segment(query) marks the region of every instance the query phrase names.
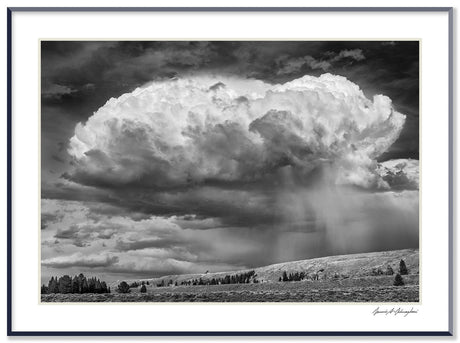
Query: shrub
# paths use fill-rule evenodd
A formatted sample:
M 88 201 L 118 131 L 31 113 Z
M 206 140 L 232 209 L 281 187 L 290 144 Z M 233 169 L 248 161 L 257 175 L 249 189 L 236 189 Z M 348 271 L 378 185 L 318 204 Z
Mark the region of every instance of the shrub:
M 118 292 L 121 293 L 128 293 L 130 292 L 130 288 L 128 284 L 124 281 L 122 281 L 118 286 Z
M 141 294 L 142 293 L 146 293 L 147 291 L 145 284 L 143 284 L 140 289 Z
M 385 274 L 388 275 L 394 275 L 394 271 L 392 267 L 389 265 L 388 264 Z
M 382 275 L 383 275 L 383 271 L 379 268 L 373 268 L 371 272 L 371 275 L 375 276 Z
M 408 273 L 408 271 L 405 263 L 404 260 L 401 259 L 399 266 L 399 273 L 402 275 L 407 275 Z
M 402 277 L 398 272 L 395 277 L 393 285 L 396 286 L 403 286 L 404 284 L 404 282 Z

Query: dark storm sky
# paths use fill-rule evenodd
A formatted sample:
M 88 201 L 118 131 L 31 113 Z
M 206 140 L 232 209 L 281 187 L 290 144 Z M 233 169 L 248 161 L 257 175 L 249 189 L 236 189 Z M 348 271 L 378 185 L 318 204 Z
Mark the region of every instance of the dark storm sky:
M 95 270 L 99 267 L 109 273 L 131 276 L 129 266 L 110 269 L 119 262 L 119 256 L 107 254 L 103 259 L 90 260 L 80 256 L 78 248 L 90 247 L 89 238 L 96 231 L 102 240 L 115 234 L 114 227 L 126 225 L 122 219 L 115 221 L 112 216 L 125 215 L 138 223 L 148 219 L 151 213 L 158 215 L 175 215 L 174 211 L 157 203 L 153 205 L 141 197 L 129 196 L 126 202 L 102 185 L 98 187 L 80 188 L 76 185 L 69 187 L 67 172 L 73 163 L 67 152 L 68 145 L 77 124 L 83 123 L 110 99 L 132 91 L 148 82 L 193 74 L 212 73 L 258 79 L 272 84 L 290 81 L 305 75 L 318 76 L 325 73 L 343 76 L 359 86 L 370 100 L 376 93 L 390 97 L 396 110 L 406 115 L 406 122 L 400 137 L 378 160 L 383 161 L 402 158 L 419 159 L 419 43 L 410 41 L 396 42 L 367 41 L 255 42 L 232 41 L 224 42 L 181 42 L 135 41 L 117 42 L 42 41 L 41 50 L 41 104 L 42 126 L 41 130 L 42 200 L 51 202 L 47 212 L 42 217 L 42 232 L 48 231 L 42 240 L 42 245 L 50 248 L 41 259 L 50 261 L 45 265 L 51 268 L 67 268 Z M 190 251 L 203 249 L 204 240 L 228 239 L 236 245 L 241 244 L 244 233 L 230 237 L 223 228 L 222 232 L 209 230 L 207 238 L 201 237 L 205 230 L 200 230 L 201 243 L 182 232 L 176 236 L 166 235 L 159 240 L 133 239 L 128 242 L 118 239 L 112 251 L 142 251 L 143 247 L 154 249 L 158 247 L 173 246 L 174 258 L 181 257 L 185 262 Z M 249 265 L 243 261 L 246 255 L 251 259 L 250 266 L 268 262 L 252 255 L 254 246 L 241 250 L 239 259 L 232 258 L 230 252 L 224 252 L 218 257 L 198 257 L 208 262 L 212 260 L 222 264 L 222 269 Z M 240 208 L 235 215 L 225 219 L 225 225 L 234 227 L 233 232 L 245 231 L 242 226 L 273 219 L 268 212 L 256 213 Z M 212 221 L 222 215 L 221 209 L 216 208 L 214 219 L 196 218 L 201 229 L 214 227 Z M 84 213 L 65 220 L 65 206 L 71 206 L 71 211 Z M 153 271 L 158 274 L 177 271 L 168 265 Z M 270 241 L 265 230 L 254 234 L 261 236 L 261 242 Z M 133 275 L 145 275 L 149 267 L 139 267 Z M 193 199 L 187 199 L 186 206 L 193 212 Z M 194 220 L 176 218 L 175 223 L 189 220 L 189 226 Z M 301 253 L 281 259 L 304 257 Z M 61 205 L 67 201 L 77 201 L 69 205 Z M 128 189 L 127 193 L 135 193 L 136 189 Z M 54 231 L 49 231 L 50 226 L 56 225 Z M 77 209 L 79 202 L 85 209 Z M 70 242 L 72 249 L 63 245 Z M 69 255 L 68 259 L 55 258 Z M 82 221 L 91 222 L 85 226 Z M 182 246 L 190 248 L 187 252 Z

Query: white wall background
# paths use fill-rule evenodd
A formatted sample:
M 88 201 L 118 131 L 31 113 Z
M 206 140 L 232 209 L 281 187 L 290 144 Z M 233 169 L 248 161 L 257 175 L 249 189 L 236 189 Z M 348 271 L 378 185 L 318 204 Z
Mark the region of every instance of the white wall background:
M 192 5 L 190 1 L 173 0 L 165 1 L 129 0 L 129 2 L 117 0 L 111 1 L 83 0 L 77 1 L 32 1 L 22 0 L 12 1 L 5 1 L 0 17 L 0 26 L 1 30 L 0 39 L 2 50 L 0 58 L 2 81 L 0 85 L 0 103 L 4 106 L 0 107 L 1 115 L 0 123 L 1 127 L 0 134 L 1 147 L 0 160 L 0 165 L 6 166 L 6 6 L 16 7 L 25 6 L 147 6 L 188 6 Z M 455 6 L 457 2 L 444 0 L 433 1 L 421 0 L 416 1 L 392 0 L 383 1 L 375 0 L 350 0 L 345 3 L 340 0 L 324 0 L 320 2 L 296 0 L 273 1 L 275 0 L 255 1 L 244 0 L 222 1 L 199 0 L 192 2 L 194 6 L 319 6 L 426 6 Z M 145 341 L 171 342 L 190 341 L 202 342 L 206 341 L 210 342 L 221 341 L 231 342 L 236 341 L 256 341 L 285 342 L 289 340 L 317 342 L 330 342 L 338 340 L 330 338 L 246 338 L 239 339 L 235 338 L 191 338 L 187 339 L 167 338 L 148 338 L 74 338 L 65 340 L 76 342 L 82 341 L 89 342 L 111 342 L 115 341 L 122 342 Z M 6 191 L 6 168 L 2 167 L 0 172 L 0 217 L 3 223 L 0 227 L 4 228 L 1 234 L 3 257 L 2 263 L 0 263 L 0 284 L 4 286 L 0 296 L 0 304 L 6 304 Z M 0 342 L 6 340 L 6 306 L 2 306 L 3 310 L 0 313 Z M 63 338 L 16 338 L 11 340 L 16 342 L 37 341 L 63 341 Z M 391 341 L 437 341 L 441 338 L 424 339 L 416 338 L 404 339 L 400 338 Z M 371 338 L 348 338 L 340 340 L 351 341 L 367 341 Z M 381 341 L 387 341 L 387 338 L 376 338 Z M 453 97 L 458 98 L 458 90 Z M 455 128 L 458 133 L 458 121 Z M 454 62 L 457 58 L 455 53 Z

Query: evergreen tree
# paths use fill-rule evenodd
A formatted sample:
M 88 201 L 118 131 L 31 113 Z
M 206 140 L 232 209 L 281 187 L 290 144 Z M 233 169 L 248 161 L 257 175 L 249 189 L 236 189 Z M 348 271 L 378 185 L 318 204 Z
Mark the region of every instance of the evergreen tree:
M 83 278 L 81 290 L 81 293 L 88 293 L 89 291 L 88 282 L 86 278 Z
M 95 293 L 95 287 L 96 281 L 94 277 L 93 277 L 89 279 L 88 280 L 88 293 Z
M 141 294 L 142 293 L 146 293 L 147 291 L 145 284 L 143 284 L 140 289 Z
M 73 277 L 71 286 L 72 290 L 72 293 L 80 293 L 79 290 L 80 289 L 79 285 L 79 281 L 78 276 L 74 276 L 74 279 Z
M 102 293 L 102 286 L 99 279 L 97 279 L 95 283 L 95 287 L 94 292 L 97 293 Z
M 283 271 L 282 278 L 283 282 L 285 282 L 289 281 L 289 279 L 287 275 L 286 271 Z
M 78 293 L 83 293 L 83 288 L 85 281 L 86 283 L 86 278 L 81 272 L 78 276 Z
M 48 294 L 48 288 L 43 284 L 41 287 L 41 294 Z
M 130 288 L 128 284 L 124 281 L 122 281 L 118 286 L 118 292 L 121 293 L 128 293 L 130 292 Z
M 401 259 L 399 266 L 399 273 L 402 275 L 407 275 L 408 273 L 408 271 L 405 263 L 404 260 Z
M 52 277 L 49 282 L 48 287 L 48 291 L 50 294 L 55 293 L 59 293 L 59 289 L 57 281 L 57 277 Z
M 59 293 L 65 294 L 72 293 L 72 280 L 69 275 L 65 275 L 58 280 L 58 285 Z
M 395 277 L 393 285 L 396 286 L 403 286 L 404 284 L 404 282 L 402 277 L 398 272 Z

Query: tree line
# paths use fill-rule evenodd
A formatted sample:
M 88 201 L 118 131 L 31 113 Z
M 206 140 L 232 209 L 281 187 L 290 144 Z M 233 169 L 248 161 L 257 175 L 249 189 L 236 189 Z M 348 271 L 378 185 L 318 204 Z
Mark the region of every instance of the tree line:
M 322 269 L 315 273 L 309 276 L 306 272 L 297 272 L 288 274 L 284 270 L 282 274 L 277 281 L 284 282 L 301 281 L 309 277 L 313 280 L 319 280 L 318 274 L 320 272 L 324 272 L 324 269 Z M 401 275 L 408 275 L 408 270 L 404 260 L 400 259 L 399 268 L 398 272 L 395 277 L 395 281 L 394 285 L 398 286 L 400 285 L 404 285 L 403 279 L 402 279 Z M 373 268 L 371 272 L 371 276 L 388 275 L 394 275 L 394 271 L 392 267 L 388 265 L 384 273 L 380 268 Z M 337 274 L 333 277 L 337 278 Z
M 255 272 L 254 270 L 248 272 L 232 275 L 225 275 L 224 277 L 220 277 L 204 280 L 202 278 L 184 281 L 181 282 L 181 285 L 208 285 L 231 284 L 235 284 L 254 283 L 258 283 Z
M 49 281 L 47 286 L 43 284 L 41 287 L 41 293 L 44 294 L 63 293 L 61 294 L 76 293 L 80 294 L 87 293 L 110 293 L 110 287 L 107 286 L 106 282 L 100 280 L 94 277 L 90 278 L 86 278 L 81 272 L 79 275 L 72 278 L 68 275 L 65 275 L 59 278 L 55 277 L 51 277 Z
M 211 279 L 196 278 L 196 279 L 182 281 L 179 285 L 186 286 L 208 285 L 231 284 L 256 283 L 259 282 L 256 277 L 255 271 L 253 270 L 248 272 L 231 275 L 226 275 L 223 277 L 215 277 Z M 178 281 L 174 282 L 170 279 L 171 280 L 163 280 L 155 285 L 158 287 L 175 286 L 179 286 Z
M 280 279 L 278 281 L 288 282 L 295 281 L 300 281 L 305 279 L 307 275 L 305 272 L 300 272 L 291 273 L 288 275 L 286 271 L 283 271 L 282 276 L 278 278 Z
M 136 288 L 140 286 L 147 285 L 149 285 L 149 281 L 143 281 L 139 282 L 135 281 L 136 282 L 132 282 L 129 286 L 131 288 Z

